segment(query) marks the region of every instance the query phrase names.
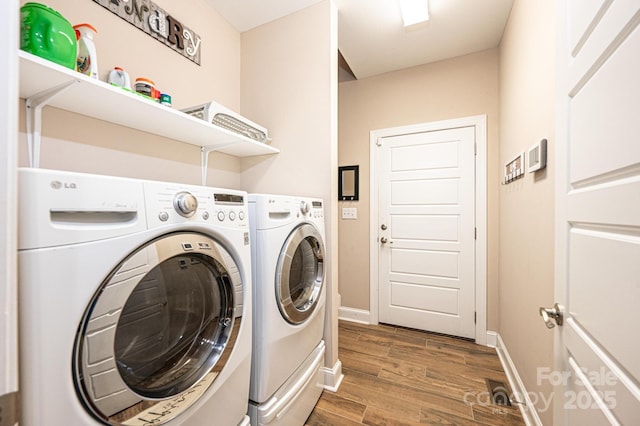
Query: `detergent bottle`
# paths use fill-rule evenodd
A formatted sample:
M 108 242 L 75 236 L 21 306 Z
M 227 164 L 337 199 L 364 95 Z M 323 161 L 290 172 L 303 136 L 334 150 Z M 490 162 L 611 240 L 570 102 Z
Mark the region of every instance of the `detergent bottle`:
M 73 27 L 76 33 L 76 37 L 78 41 L 78 51 L 76 65 L 76 70 L 81 73 L 89 76 L 98 79 L 98 66 L 96 50 L 93 38 L 97 31 L 94 27 L 86 23 L 76 25 Z
M 108 83 L 125 88 L 125 89 L 132 90 L 131 84 L 130 82 L 130 78 L 127 72 L 123 70 L 123 68 L 116 66 L 110 73 L 108 77 Z

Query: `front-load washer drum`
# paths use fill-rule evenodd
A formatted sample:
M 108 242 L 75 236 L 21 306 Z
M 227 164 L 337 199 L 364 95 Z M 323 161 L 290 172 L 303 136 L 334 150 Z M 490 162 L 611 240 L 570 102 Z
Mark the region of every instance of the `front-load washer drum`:
M 89 412 L 99 420 L 110 425 L 125 425 L 162 424 L 174 418 L 193 404 L 216 379 L 229 357 L 238 334 L 242 312 L 236 312 L 236 288 L 242 285 L 237 265 L 228 251 L 214 239 L 200 233 L 180 232 L 165 235 L 148 243 L 131 254 L 120 264 L 98 289 L 80 325 L 75 347 L 74 374 L 77 391 Z
M 321 236 L 315 227 L 309 224 L 302 224 L 293 230 L 285 242 L 280 254 L 276 270 L 276 296 L 279 309 L 284 319 L 292 324 L 301 324 L 311 316 L 318 304 L 324 281 L 324 247 Z

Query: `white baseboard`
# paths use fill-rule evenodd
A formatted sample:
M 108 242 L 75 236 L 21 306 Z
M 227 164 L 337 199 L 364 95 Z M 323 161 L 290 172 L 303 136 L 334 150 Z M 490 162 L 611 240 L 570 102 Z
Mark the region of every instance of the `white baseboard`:
M 497 347 L 497 343 L 498 333 L 493 331 L 488 330 L 486 334 L 486 346 L 490 347 L 495 348 Z
M 332 368 L 322 367 L 321 369 L 324 375 L 324 389 L 333 392 L 337 391 L 344 377 L 342 370 L 342 365 L 340 360 L 338 359 Z
M 370 311 L 340 306 L 338 310 L 338 319 L 348 321 L 364 324 L 370 324 Z
M 525 422 L 527 426 L 542 426 L 542 423 L 525 387 L 501 337 L 499 333 L 494 333 L 496 336 L 496 350 L 508 380 L 513 394 L 520 397 L 523 400 L 515 402 L 518 406 Z

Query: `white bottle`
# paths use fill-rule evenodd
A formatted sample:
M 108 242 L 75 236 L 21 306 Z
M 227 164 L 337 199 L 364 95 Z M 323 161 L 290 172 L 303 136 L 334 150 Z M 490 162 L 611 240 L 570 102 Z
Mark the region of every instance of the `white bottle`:
M 78 41 L 78 51 L 76 65 L 76 70 L 81 73 L 89 76 L 98 79 L 98 67 L 96 50 L 93 38 L 97 31 L 94 27 L 89 24 L 84 23 L 73 26 L 76 32 L 76 37 Z
M 108 83 L 122 87 L 132 91 L 130 80 L 128 73 L 121 68 L 116 66 L 110 73 L 108 79 Z

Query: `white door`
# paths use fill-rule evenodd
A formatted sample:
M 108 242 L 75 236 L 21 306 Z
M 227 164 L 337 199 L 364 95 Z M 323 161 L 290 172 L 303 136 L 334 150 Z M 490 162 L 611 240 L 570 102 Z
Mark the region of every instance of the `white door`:
M 378 141 L 378 179 L 379 321 L 404 326 L 470 338 L 475 337 L 475 156 L 475 127 L 464 127 L 384 137 Z
M 557 223 L 556 296 L 564 309 L 564 324 L 556 329 L 556 372 L 539 376 L 557 386 L 554 393 L 554 425 L 571 425 L 638 424 L 640 413 L 640 340 L 637 335 L 640 318 L 640 56 L 640 0 L 563 0 L 558 4 L 559 94 L 561 109 L 558 115 Z

